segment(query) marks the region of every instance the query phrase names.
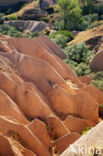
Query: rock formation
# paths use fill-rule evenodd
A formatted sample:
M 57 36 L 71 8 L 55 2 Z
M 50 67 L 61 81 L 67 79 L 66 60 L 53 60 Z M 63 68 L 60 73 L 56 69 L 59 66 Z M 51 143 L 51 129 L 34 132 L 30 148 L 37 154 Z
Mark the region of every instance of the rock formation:
M 90 65 L 89 66 L 92 72 L 94 72 L 103 71 L 103 50 L 100 50 L 92 59 L 90 62 Z
M 5 24 L 6 24 L 16 27 L 18 30 L 23 31 L 36 32 L 40 32 L 46 29 L 48 25 L 44 22 L 40 21 L 27 21 L 17 20 L 11 21 L 13 20 L 9 21 L 5 21 L 4 25 Z
M 44 9 L 50 6 L 51 5 L 55 4 L 56 2 L 56 0 L 40 0 L 40 5 L 42 9 Z
M 56 152 L 62 153 L 67 147 L 79 138 L 81 133 L 88 127 L 92 127 L 96 125 L 99 121 L 99 117 L 98 113 L 99 105 L 103 103 L 103 93 L 96 88 L 88 85 L 91 81 L 86 77 L 80 78 L 64 63 L 62 59 L 67 57 L 66 56 L 63 51 L 55 44 L 51 40 L 46 37 L 40 37 L 35 39 L 19 38 L 14 38 L 6 36 L 0 35 L 0 146 L 0 154 L 7 156 L 7 152 L 10 156 L 14 155 L 35 156 L 50 156 Z

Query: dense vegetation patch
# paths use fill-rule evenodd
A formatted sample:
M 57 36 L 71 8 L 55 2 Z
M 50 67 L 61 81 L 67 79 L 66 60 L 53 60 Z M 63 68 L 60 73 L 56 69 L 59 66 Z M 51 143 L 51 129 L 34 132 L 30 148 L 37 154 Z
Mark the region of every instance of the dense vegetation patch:
M 5 24 L 6 25 L 1 25 L 0 28 L 0 33 L 4 35 L 8 35 L 12 37 L 17 37 L 17 38 L 21 37 L 30 38 L 38 37 L 38 33 L 36 32 L 34 33 L 28 32 L 25 34 L 20 31 L 18 31 L 15 27 Z
M 67 55 L 67 59 L 65 60 L 68 65 L 75 71 L 78 76 L 81 76 L 90 74 L 91 72 L 88 66 L 90 60 L 93 55 L 93 52 L 89 50 L 85 43 L 81 43 L 79 44 L 74 44 L 66 47 L 64 50 Z
M 102 91 L 103 91 L 103 71 L 102 71 L 95 73 L 91 73 L 90 75 L 92 78 L 93 79 L 92 84 L 93 85 L 98 88 Z
M 52 27 L 52 28 L 56 30 L 56 32 L 52 34 L 49 35 L 52 40 L 56 43 L 64 50 L 67 55 L 67 59 L 65 61 L 76 73 L 78 76 L 89 75 L 93 78 L 92 86 L 93 85 L 97 87 L 101 90 L 103 90 L 103 72 L 91 73 L 91 72 L 88 65 L 90 60 L 93 56 L 94 55 L 93 51 L 89 50 L 87 45 L 85 43 L 75 44 L 68 46 L 67 47 L 67 42 L 68 42 L 74 39 L 74 35 L 73 35 L 72 31 L 76 30 L 77 31 L 82 31 L 96 27 L 102 24 L 103 24 L 102 19 L 103 21 L 103 3 L 100 3 L 96 4 L 96 0 L 57 0 L 57 4 L 53 7 L 49 6 L 51 7 L 46 8 L 46 10 L 49 14 L 49 16 L 47 17 L 42 17 L 41 21 L 42 20 L 50 24 L 51 21 L 50 21 L 49 17 L 53 18 Z M 29 32 L 24 33 L 16 29 L 15 27 L 7 25 L 2 25 L 4 22 L 3 13 L 1 13 L 0 16 L 0 33 L 14 37 L 26 37 L 31 38 L 39 36 L 37 32 L 33 33 Z M 12 7 L 8 9 L 2 8 L 1 12 L 5 12 L 5 14 L 9 14 L 20 9 L 24 4 L 19 4 L 17 8 L 13 7 L 12 9 Z M 8 20 L 17 20 L 18 18 L 14 14 L 8 16 Z
M 65 30 L 61 30 L 57 32 L 50 35 L 50 38 L 62 48 L 65 48 L 66 47 L 66 43 L 74 39 L 74 35 L 72 34 L 73 33 Z
M 8 16 L 8 20 L 17 20 L 19 18 L 14 14 L 12 14 Z
M 82 76 L 87 75 L 91 77 L 93 79 L 91 85 L 92 85 L 98 88 L 102 91 L 103 91 L 103 71 L 95 73 L 92 73 L 89 67 L 89 62 L 94 55 L 95 55 L 93 51 L 89 50 L 88 46 L 84 43 L 76 44 L 74 44 L 67 46 L 66 41 L 68 40 L 63 36 L 59 36 L 60 38 L 58 41 L 58 35 L 52 40 L 55 41 L 62 49 L 63 47 L 64 52 L 66 53 L 67 57 L 64 61 L 69 65 L 78 76 Z
M 53 28 L 55 28 L 57 30 L 63 29 L 66 30 L 70 30 L 70 31 L 74 30 L 78 30 L 80 31 L 92 28 L 93 27 L 95 27 L 101 24 L 102 23 L 97 24 L 98 22 L 97 23 L 93 25 L 92 23 L 95 21 L 102 20 L 103 16 L 103 3 L 95 4 L 96 0 L 64 0 L 57 0 L 57 4 L 56 11 L 61 15 L 59 16 L 54 21 Z
M 4 23 L 4 19 L 3 18 L 4 14 L 2 13 L 0 13 L 0 25 Z
M 78 76 L 82 76 L 87 75 L 91 76 L 93 80 L 92 83 L 92 85 L 96 86 L 98 88 L 103 91 L 103 72 L 91 73 L 91 71 L 89 68 L 89 63 L 90 59 L 94 56 L 94 52 L 88 49 L 88 46 L 84 43 L 77 44 L 73 44 L 69 46 L 67 46 L 67 42 L 73 39 L 69 33 L 68 37 L 67 35 L 64 35 L 68 32 L 76 30 L 77 31 L 82 31 L 96 27 L 103 24 L 103 22 L 101 21 L 103 18 L 103 3 L 100 3 L 96 4 L 96 0 L 57 0 L 56 11 L 57 14 L 58 12 L 60 16 L 59 16 L 55 19 L 53 24 L 53 28 L 57 30 L 57 32 L 51 35 L 50 34 L 50 38 L 60 46 L 64 50 L 67 55 L 67 59 L 65 61 L 76 73 Z M 59 32 L 64 32 L 62 33 Z

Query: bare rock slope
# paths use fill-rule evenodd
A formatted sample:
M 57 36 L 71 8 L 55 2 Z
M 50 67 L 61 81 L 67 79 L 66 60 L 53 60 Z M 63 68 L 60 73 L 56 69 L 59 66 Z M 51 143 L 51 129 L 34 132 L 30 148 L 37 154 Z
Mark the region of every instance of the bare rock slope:
M 16 20 L 12 21 L 13 20 L 9 21 L 5 21 L 4 25 L 5 24 L 6 24 L 16 27 L 16 28 L 21 30 L 22 31 L 36 32 L 40 32 L 46 29 L 48 25 L 49 24 L 44 23 L 46 22 L 40 21 L 33 21 L 29 20 L 31 21 L 27 20 L 29 21 L 20 20 Z
M 66 57 L 63 51 L 55 44 L 51 40 L 46 37 L 40 37 L 36 39 L 18 38 L 19 39 L 6 36 L 0 35 L 0 154 L 6 156 L 10 156 L 14 155 L 17 156 L 21 155 L 28 156 L 50 156 L 57 151 L 61 153 L 71 144 L 79 138 L 82 131 L 89 127 L 95 126 L 99 121 L 98 109 L 100 103 L 103 104 L 103 93 L 94 87 L 88 85 L 88 83 L 84 83 L 83 79 L 78 77 L 70 68 L 70 67 L 65 64 L 62 59 Z

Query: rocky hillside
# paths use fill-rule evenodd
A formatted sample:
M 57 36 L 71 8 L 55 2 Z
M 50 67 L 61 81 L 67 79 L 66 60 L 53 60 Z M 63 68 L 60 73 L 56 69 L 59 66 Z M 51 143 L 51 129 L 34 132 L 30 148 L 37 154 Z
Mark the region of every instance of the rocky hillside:
M 61 60 L 67 57 L 62 50 L 47 37 L 40 37 L 36 39 L 19 38 L 19 39 L 6 36 L 0 35 L 0 154 L 7 156 L 17 155 L 32 156 L 50 156 L 56 153 L 60 154 L 71 144 L 80 137 L 80 134 L 88 127 L 92 127 L 96 125 L 99 121 L 99 116 L 98 112 L 99 108 L 99 104 L 103 105 L 103 93 L 96 88 L 88 85 L 90 80 L 85 77 L 80 78 Z
M 51 6 L 56 3 L 55 0 L 49 0 L 51 1 L 47 0 L 31 0 L 30 2 L 32 3 L 28 3 L 22 6 L 22 3 L 24 2 L 20 1 L 19 4 L 16 6 L 18 6 L 17 10 L 14 3 L 14 9 L 12 6 L 12 11 L 13 9 L 15 10 L 11 12 L 13 13 L 7 16 L 4 17 L 9 18 L 9 16 L 17 16 L 18 19 L 23 20 L 38 20 L 36 21 L 40 20 L 38 21 L 42 20 L 42 17 L 44 17 L 48 15 L 48 11 L 47 13 L 46 8 L 50 7 Z M 8 7 L 8 9 L 10 9 L 9 5 L 7 5 Z M 21 7 L 19 6 L 21 3 Z M 1 5 L 0 5 L 1 7 L 3 6 Z
M 95 28 L 84 31 L 82 31 L 78 33 L 77 34 L 75 38 L 75 39 L 68 43 L 68 45 L 82 43 L 80 42 L 85 42 L 88 46 L 89 44 L 89 48 L 92 49 L 96 47 L 98 48 L 96 49 L 97 51 L 102 49 L 103 38 L 102 40 L 103 36 L 103 21 L 101 22 L 102 24 L 101 25 Z

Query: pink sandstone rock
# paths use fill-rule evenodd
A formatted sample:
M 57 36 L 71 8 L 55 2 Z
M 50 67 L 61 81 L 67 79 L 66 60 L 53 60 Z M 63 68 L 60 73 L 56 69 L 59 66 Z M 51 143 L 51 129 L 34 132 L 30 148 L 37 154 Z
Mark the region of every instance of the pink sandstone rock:
M 62 137 L 56 140 L 53 144 L 54 148 L 55 146 L 58 152 L 59 150 L 61 154 L 69 145 L 73 143 L 78 139 L 80 138 L 80 135 L 77 133 L 71 133 L 66 135 L 65 135 Z
M 92 72 L 94 72 L 103 71 L 103 52 L 101 49 L 92 59 L 90 62 L 90 65 L 89 66 Z
M 96 124 L 88 120 L 87 120 L 80 118 L 75 117 L 71 115 L 67 116 L 67 117 L 64 121 L 65 126 L 71 131 L 69 132 L 76 132 L 80 134 L 82 134 L 83 130 L 84 131 L 89 127 L 94 127 Z

